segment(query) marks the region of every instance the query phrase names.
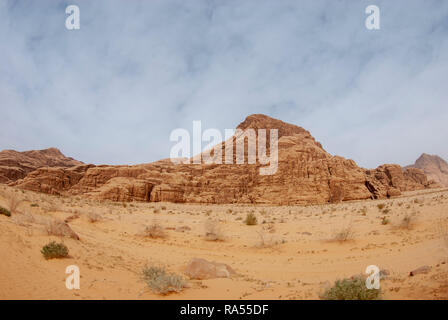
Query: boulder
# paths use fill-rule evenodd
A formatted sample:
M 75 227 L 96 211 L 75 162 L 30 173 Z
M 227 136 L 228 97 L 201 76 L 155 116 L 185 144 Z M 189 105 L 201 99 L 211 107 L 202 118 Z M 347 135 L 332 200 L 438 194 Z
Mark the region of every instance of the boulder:
M 191 279 L 196 279 L 200 280 L 218 278 L 228 278 L 236 274 L 234 270 L 229 266 L 227 264 L 207 261 L 207 260 L 199 258 L 193 258 L 188 264 L 185 269 L 184 273 Z

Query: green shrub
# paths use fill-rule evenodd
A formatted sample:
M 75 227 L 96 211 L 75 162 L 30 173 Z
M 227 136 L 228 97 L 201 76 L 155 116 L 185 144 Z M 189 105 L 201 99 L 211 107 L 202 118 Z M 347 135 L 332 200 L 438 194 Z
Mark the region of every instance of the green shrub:
M 8 210 L 2 207 L 0 207 L 0 214 L 10 217 L 11 216 L 11 212 Z
M 161 267 L 153 266 L 145 266 L 143 270 L 143 278 L 147 285 L 152 290 L 156 293 L 161 295 L 165 295 L 174 292 L 179 292 L 183 290 L 186 286 L 186 281 L 180 276 L 174 273 L 167 273 L 165 269 Z
M 68 255 L 68 249 L 66 245 L 62 243 L 56 243 L 54 240 L 46 245 L 42 248 L 41 252 L 45 258 L 45 259 L 62 258 L 67 257 Z
M 380 289 L 367 289 L 365 281 L 365 278 L 359 276 L 336 281 L 334 285 L 323 293 L 320 298 L 327 300 L 373 300 L 380 299 L 380 295 L 381 293 Z
M 246 217 L 244 221 L 246 225 L 255 225 L 257 224 L 257 220 L 256 216 L 252 213 L 248 213 L 246 216 Z

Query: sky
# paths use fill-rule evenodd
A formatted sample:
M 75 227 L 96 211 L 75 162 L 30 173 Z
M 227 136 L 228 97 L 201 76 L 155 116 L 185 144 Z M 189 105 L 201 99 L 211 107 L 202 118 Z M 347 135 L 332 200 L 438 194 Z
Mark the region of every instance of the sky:
M 0 0 L 0 149 L 28 150 L 57 147 L 66 155 L 87 163 L 102 164 L 138 164 L 168 158 L 174 143 L 168 139 L 175 128 L 185 128 L 191 132 L 193 120 L 202 120 L 202 128 L 233 129 L 250 114 L 262 113 L 309 130 L 328 152 L 355 160 L 361 167 L 372 168 L 384 163 L 412 164 L 421 153 L 437 154 L 448 160 L 448 1 L 442 0 L 356 0 L 292 0 L 195 0 L 19 1 Z M 380 8 L 380 30 L 369 30 L 365 27 L 366 7 L 373 4 Z M 80 10 L 80 30 L 67 30 L 65 7 L 76 4 Z

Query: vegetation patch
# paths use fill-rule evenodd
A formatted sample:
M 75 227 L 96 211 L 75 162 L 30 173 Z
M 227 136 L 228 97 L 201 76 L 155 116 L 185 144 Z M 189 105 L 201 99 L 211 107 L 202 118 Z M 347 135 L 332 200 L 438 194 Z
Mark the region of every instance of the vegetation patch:
M 10 217 L 11 216 L 11 212 L 8 210 L 2 207 L 0 207 L 0 214 L 3 215 Z
M 62 243 L 57 243 L 53 241 L 43 246 L 41 252 L 45 258 L 45 259 L 64 258 L 68 256 L 69 251 L 66 245 Z
M 320 297 L 321 299 L 330 300 L 376 300 L 380 299 L 381 293 L 380 289 L 367 289 L 364 277 L 359 276 L 357 277 L 348 278 L 340 280 L 337 280 L 332 287 L 326 290 Z
M 174 273 L 168 273 L 163 267 L 151 266 L 145 266 L 143 269 L 143 278 L 146 283 L 151 290 L 157 294 L 164 295 L 174 292 L 179 292 L 183 290 L 186 286 L 186 282 L 181 276 Z
M 244 221 L 246 225 L 257 225 L 257 219 L 255 215 L 256 214 L 250 213 L 249 212 L 246 216 L 245 220 Z

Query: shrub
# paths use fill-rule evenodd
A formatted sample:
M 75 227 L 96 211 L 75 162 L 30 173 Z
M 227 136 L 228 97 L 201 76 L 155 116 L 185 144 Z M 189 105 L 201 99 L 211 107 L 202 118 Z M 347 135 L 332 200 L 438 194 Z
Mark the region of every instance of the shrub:
M 385 208 L 385 204 L 383 203 L 379 204 L 377 206 L 379 210 L 381 210 Z
M 147 285 L 152 290 L 156 293 L 161 295 L 165 295 L 174 292 L 179 292 L 183 290 L 186 286 L 186 281 L 180 276 L 174 273 L 167 273 L 165 269 L 161 267 L 151 266 L 145 266 L 143 269 L 143 278 Z
M 10 217 L 11 216 L 11 212 L 8 210 L 2 207 L 0 207 L 0 214 L 3 215 Z
M 413 224 L 413 216 L 408 214 L 402 219 L 402 220 L 399 226 L 400 228 L 405 229 L 411 229 Z
M 351 226 L 347 226 L 340 231 L 336 233 L 335 234 L 333 237 L 333 241 L 345 242 L 346 241 L 353 239 L 354 235 L 354 233 Z
M 381 294 L 380 289 L 367 289 L 364 277 L 356 277 L 348 278 L 341 280 L 337 280 L 333 286 L 325 291 L 320 297 L 321 299 L 332 300 L 374 300 L 379 299 Z
M 41 252 L 45 258 L 45 259 L 62 258 L 67 257 L 68 255 L 68 249 L 66 245 L 62 243 L 56 243 L 54 240 L 46 245 L 42 248 Z
M 252 213 L 248 213 L 246 216 L 246 217 L 244 221 L 246 225 L 255 225 L 257 224 L 257 220 L 256 216 Z
M 166 234 L 164 230 L 160 224 L 158 222 L 154 221 L 151 225 L 146 227 L 144 231 L 144 236 L 147 237 L 154 239 L 159 238 L 166 238 Z
M 390 221 L 387 217 L 383 217 L 381 223 L 382 225 L 386 225 L 390 223 Z
M 87 217 L 89 221 L 89 222 L 94 223 L 100 221 L 102 218 L 102 216 L 96 213 L 92 212 L 87 212 Z

